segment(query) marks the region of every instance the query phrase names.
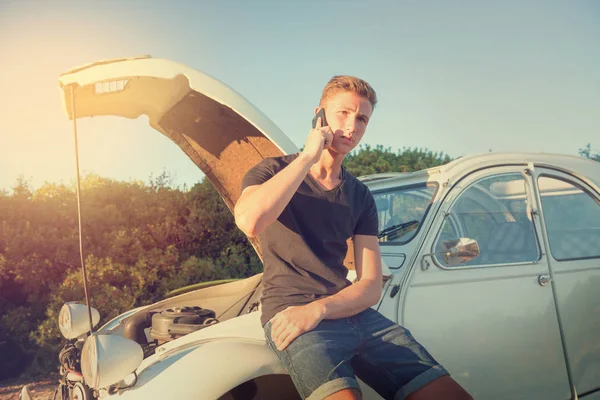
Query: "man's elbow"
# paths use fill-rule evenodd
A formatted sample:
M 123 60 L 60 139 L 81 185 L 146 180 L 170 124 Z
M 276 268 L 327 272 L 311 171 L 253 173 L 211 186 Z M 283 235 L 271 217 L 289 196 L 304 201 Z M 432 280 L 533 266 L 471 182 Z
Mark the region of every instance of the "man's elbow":
M 381 298 L 382 292 L 381 288 L 377 289 L 379 290 L 373 291 L 373 292 L 370 298 L 370 306 L 372 306 L 378 304 Z
M 258 224 L 256 220 L 249 218 L 247 214 L 241 214 L 235 213 L 235 222 L 238 228 L 247 236 L 251 238 L 257 236 L 261 233 L 258 229 Z
M 368 288 L 366 296 L 368 302 L 370 307 L 376 304 L 380 301 L 382 293 L 382 286 L 381 279 L 374 279 L 368 281 Z

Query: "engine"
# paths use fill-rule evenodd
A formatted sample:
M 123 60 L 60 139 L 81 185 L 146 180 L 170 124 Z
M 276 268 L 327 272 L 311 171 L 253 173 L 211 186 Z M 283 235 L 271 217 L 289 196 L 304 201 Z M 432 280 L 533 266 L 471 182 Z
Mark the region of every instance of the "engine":
M 215 312 L 211 310 L 206 309 L 196 306 L 185 306 L 181 307 L 170 308 L 158 313 L 153 314 L 151 327 L 150 336 L 157 341 L 159 345 L 214 324 L 219 321 L 215 318 Z

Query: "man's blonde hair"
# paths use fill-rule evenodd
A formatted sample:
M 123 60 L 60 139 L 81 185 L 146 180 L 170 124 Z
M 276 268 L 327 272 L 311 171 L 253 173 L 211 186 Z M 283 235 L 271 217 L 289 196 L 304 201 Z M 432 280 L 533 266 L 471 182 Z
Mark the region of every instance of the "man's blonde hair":
M 377 98 L 375 90 L 365 81 L 353 76 L 343 75 L 339 75 L 333 77 L 327 84 L 323 90 L 320 101 L 320 105 L 322 108 L 328 99 L 335 94 L 342 92 L 352 92 L 368 100 L 374 109 L 377 102 Z

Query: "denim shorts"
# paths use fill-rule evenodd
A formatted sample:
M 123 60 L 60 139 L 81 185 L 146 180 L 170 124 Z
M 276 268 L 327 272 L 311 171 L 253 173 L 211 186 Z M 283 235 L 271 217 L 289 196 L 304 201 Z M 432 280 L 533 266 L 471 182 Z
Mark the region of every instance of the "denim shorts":
M 403 399 L 418 389 L 448 373 L 413 337 L 408 330 L 386 318 L 378 312 L 370 308 L 354 316 L 332 320 L 324 320 L 314 329 L 299 336 L 282 351 L 277 350 L 270 334 L 271 322 L 267 322 L 264 327 L 267 342 L 286 368 L 301 397 L 310 400 L 322 399 L 338 391 L 345 389 L 360 389 L 356 376 L 376 391 L 385 399 Z

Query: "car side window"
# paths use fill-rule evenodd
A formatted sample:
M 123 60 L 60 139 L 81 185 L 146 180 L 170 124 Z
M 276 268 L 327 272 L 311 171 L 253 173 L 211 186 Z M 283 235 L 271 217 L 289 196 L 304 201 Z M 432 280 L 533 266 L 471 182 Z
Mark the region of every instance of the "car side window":
M 582 188 L 570 182 L 552 177 L 542 175 L 538 179 L 538 184 L 541 200 L 544 219 L 550 246 L 550 251 L 554 259 L 561 261 L 592 258 L 600 257 L 600 202 L 592 195 Z
M 532 262 L 540 258 L 539 248 L 533 224 L 527 212 L 527 185 L 523 176 L 519 173 L 507 173 L 480 179 L 468 186 L 455 201 L 446 215 L 434 247 L 436 253 L 443 252 L 449 247 L 445 244 L 461 238 L 467 238 L 477 240 L 481 255 L 471 260 L 453 267 L 492 265 L 509 263 Z M 437 259 L 442 266 L 453 268 L 439 255 Z
M 420 184 L 401 187 L 379 192 L 373 194 L 378 211 L 379 229 L 378 235 L 380 244 L 389 245 L 387 244 L 400 245 L 410 242 L 416 235 L 429 209 L 434 195 L 437 189 L 437 183 L 424 183 Z

